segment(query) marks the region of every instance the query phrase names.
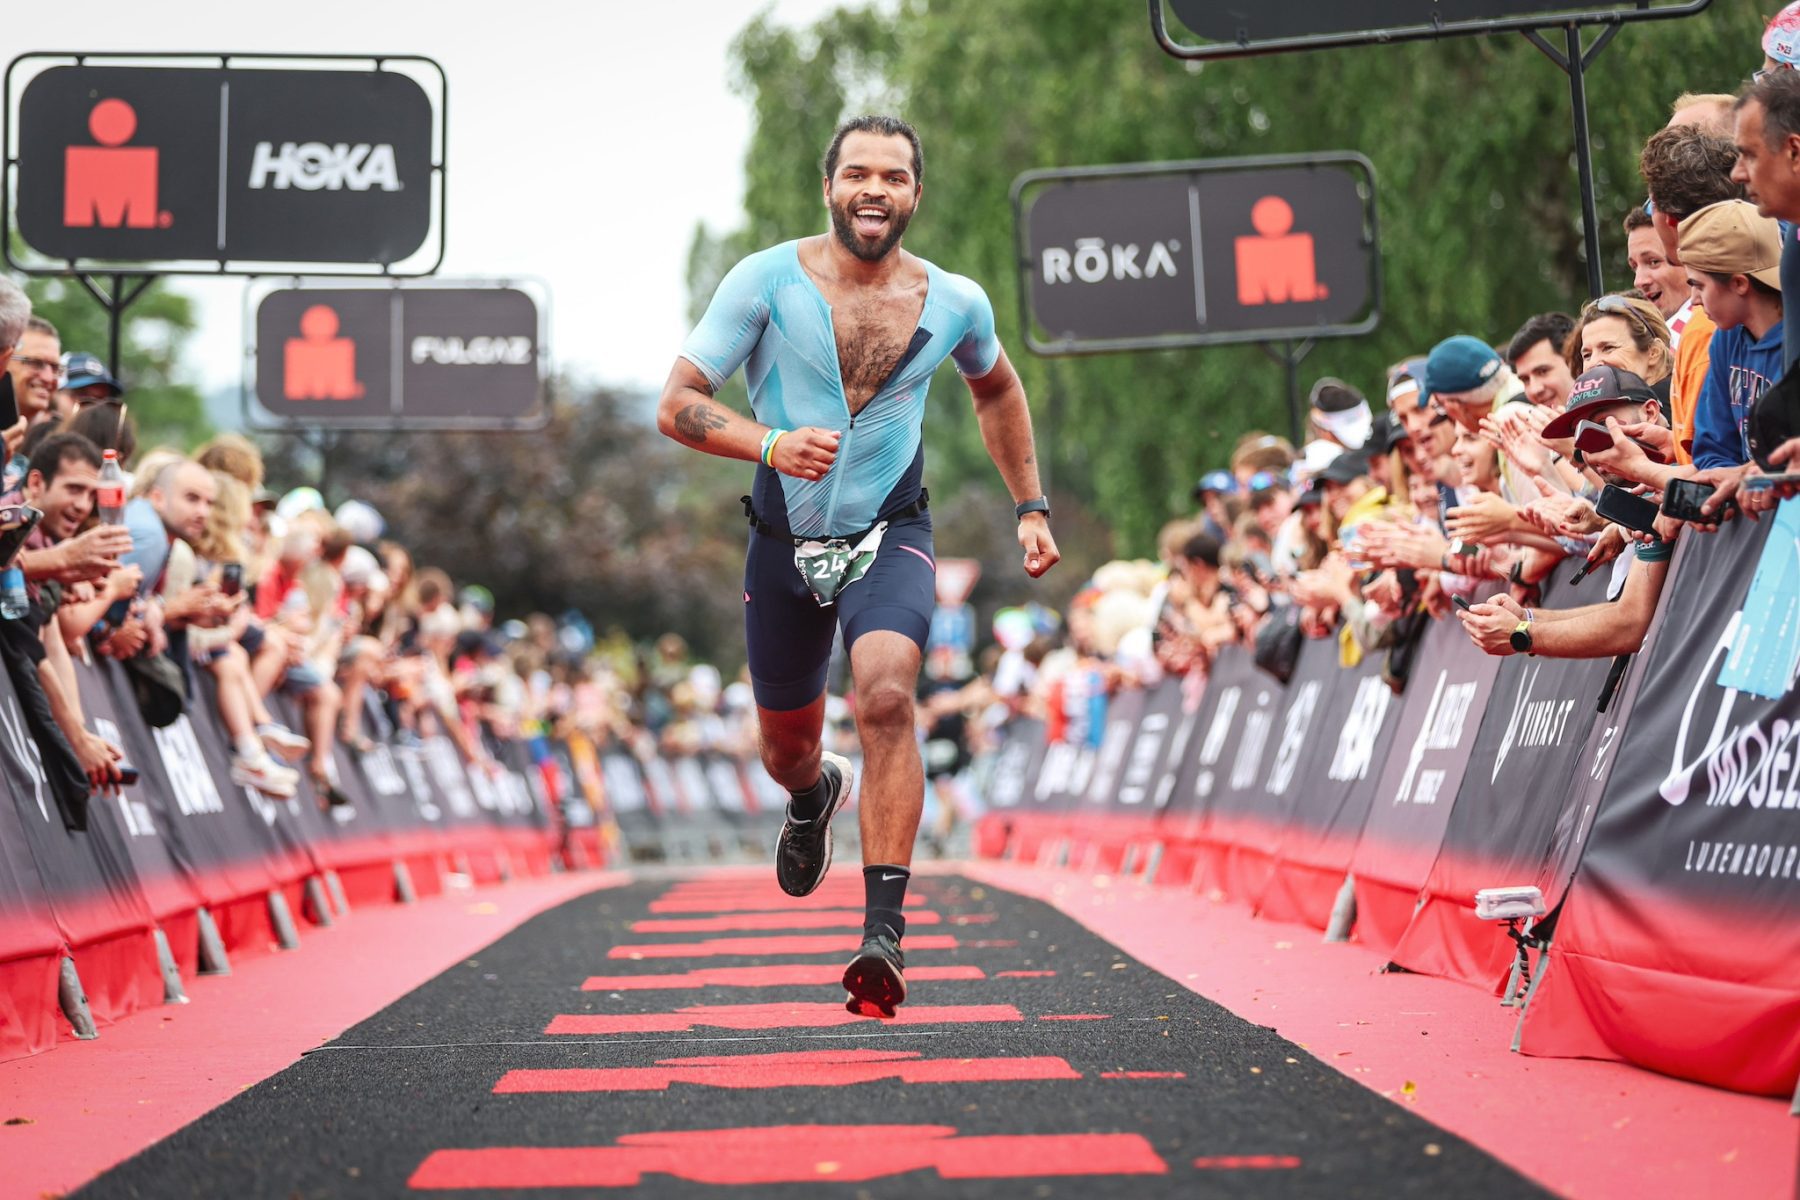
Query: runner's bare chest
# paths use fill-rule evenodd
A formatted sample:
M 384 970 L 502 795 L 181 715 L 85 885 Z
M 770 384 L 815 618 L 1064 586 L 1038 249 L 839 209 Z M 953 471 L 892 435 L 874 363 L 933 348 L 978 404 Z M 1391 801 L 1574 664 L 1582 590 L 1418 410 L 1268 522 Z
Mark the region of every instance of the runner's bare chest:
M 912 341 L 922 315 L 927 289 L 926 273 L 922 267 L 887 285 L 876 287 L 837 284 L 811 273 L 832 312 L 832 322 L 845 397 L 852 417 L 861 413 L 900 362 Z

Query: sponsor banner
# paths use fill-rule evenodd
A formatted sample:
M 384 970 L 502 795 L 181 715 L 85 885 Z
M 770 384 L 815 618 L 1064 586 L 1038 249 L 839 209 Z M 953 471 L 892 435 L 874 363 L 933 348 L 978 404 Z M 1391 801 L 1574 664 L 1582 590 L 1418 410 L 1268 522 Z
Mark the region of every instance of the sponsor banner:
M 1320 757 L 1310 763 L 1287 822 L 1276 843 L 1268 882 L 1255 902 L 1260 916 L 1306 924 L 1323 930 L 1328 927 L 1337 895 L 1346 877 L 1392 749 L 1403 703 L 1380 674 L 1385 655 L 1373 654 L 1352 670 L 1339 669 L 1342 690 L 1333 689 L 1332 707 L 1318 733 Z
M 1235 645 L 1222 648 L 1215 657 L 1184 757 L 1178 765 L 1171 797 L 1162 814 L 1161 831 L 1173 836 L 1196 841 L 1204 837 L 1215 797 L 1232 786 L 1234 775 L 1252 780 L 1267 746 L 1283 690 L 1273 678 L 1255 667 L 1248 652 Z
M 1026 339 L 1033 351 L 1050 354 L 1200 345 L 1293 335 L 1326 336 L 1365 332 L 1379 320 L 1379 267 L 1374 235 L 1374 171 L 1360 155 L 1328 154 L 1145 164 L 1027 172 L 1013 186 L 1022 257 Z
M 1486 887 L 1538 885 L 1561 829 L 1567 828 L 1582 800 L 1581 777 L 1605 751 L 1605 742 L 1589 751 L 1599 697 L 1614 663 L 1609 659 L 1549 659 L 1517 655 L 1503 658 L 1444 832 L 1441 850 L 1426 882 L 1420 905 L 1392 954 L 1393 961 L 1411 970 L 1456 978 L 1482 987 L 1501 986 L 1515 956 L 1514 944 L 1504 935 L 1504 927 L 1474 918 L 1474 892 Z M 1580 592 L 1554 585 L 1545 593 L 1544 609 L 1575 607 L 1582 601 Z
M 1006 814 L 1021 809 L 1031 797 L 1046 751 L 1044 722 L 1035 719 L 1019 717 L 1009 721 L 991 773 L 986 803 L 991 812 Z
M 1800 697 L 1791 680 L 1781 697 L 1769 699 L 1719 685 L 1720 669 L 1735 643 L 1750 582 L 1769 538 L 1795 536 L 1782 523 L 1738 520 L 1711 536 L 1685 536 L 1661 602 L 1662 621 L 1645 661 L 1636 704 L 1614 754 L 1611 773 L 1558 927 L 1549 967 L 1524 1022 L 1522 1048 L 1528 1052 L 1618 1058 L 1674 1075 L 1747 1092 L 1791 1096 L 1800 1067 L 1800 747 Z
M 71 949 L 97 948 L 82 979 L 96 1020 L 107 1023 L 163 998 L 151 936 L 155 920 L 145 900 L 125 838 L 108 813 L 96 810 L 99 801 L 89 804 L 86 831 L 67 829 L 40 762 L 37 744 L 28 735 L 20 704 L 7 674 L 0 671 L 0 772 L 39 877 L 46 890 L 49 908 L 62 939 Z
M 1352 862 L 1356 885 L 1358 940 L 1389 955 L 1403 933 L 1438 854 L 1501 660 L 1477 650 L 1457 621 L 1436 621 L 1423 635 L 1380 782 Z
M 139 781 L 111 796 L 94 795 L 89 802 L 89 829 L 104 825 L 107 840 L 116 840 L 131 861 L 138 887 L 154 920 L 164 924 L 191 913 L 201 904 L 201 896 L 176 859 L 171 842 L 170 797 L 156 794 L 161 775 L 139 769 Z M 125 731 L 142 718 L 134 706 L 122 712 L 102 672 L 78 662 L 75 669 L 79 698 L 89 729 L 126 752 L 126 762 L 138 766 Z M 179 961 L 191 967 L 195 947 L 176 943 L 172 947 Z
M 270 291 L 256 303 L 254 318 L 254 379 L 245 381 L 259 404 L 282 427 L 514 428 L 541 423 L 543 363 L 541 286 L 451 285 L 434 281 L 392 286 L 294 287 Z
M 271 264 L 398 265 L 403 275 L 441 220 L 440 124 L 433 100 L 419 80 L 398 70 L 300 70 L 205 66 L 54 65 L 31 76 L 18 99 L 17 221 L 29 247 L 60 264 L 105 261 L 112 266 L 213 273 Z M 403 66 L 425 64 L 405 57 L 389 60 Z
M 1215 799 L 1207 840 L 1217 848 L 1208 859 L 1214 871 L 1207 881 L 1227 896 L 1255 905 L 1271 881 L 1275 858 L 1291 824 L 1299 817 L 1302 796 L 1316 779 L 1323 778 L 1336 746 L 1327 732 L 1337 729 L 1348 712 L 1357 673 L 1340 668 L 1337 638 L 1306 641 L 1258 761 L 1232 773 L 1229 787 Z

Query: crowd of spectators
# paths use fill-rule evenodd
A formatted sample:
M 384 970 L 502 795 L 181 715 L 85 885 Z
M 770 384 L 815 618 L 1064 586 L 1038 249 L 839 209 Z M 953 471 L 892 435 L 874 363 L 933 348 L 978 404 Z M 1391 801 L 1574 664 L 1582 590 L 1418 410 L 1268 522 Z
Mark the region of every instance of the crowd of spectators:
M 1310 391 L 1304 443 L 1252 431 L 1193 488 L 1194 510 L 1162 529 L 1158 562 L 1112 562 L 1075 597 L 1064 629 L 1046 628 L 1008 652 L 1019 664 L 993 680 L 1006 703 L 1048 721 L 1051 739 L 1099 741 L 1096 696 L 1178 675 L 1199 680 L 1222 646 L 1245 645 L 1265 669 L 1283 677 L 1305 638 L 1334 638 L 1344 667 L 1375 656 L 1396 688 L 1428 623 L 1453 617 L 1485 653 L 1605 658 L 1638 650 L 1657 608 L 1677 540 L 1762 516 L 1800 490 L 1800 391 L 1800 304 L 1784 306 L 1784 284 L 1800 284 L 1800 4 L 1789 4 L 1767 27 L 1762 64 L 1738 95 L 1682 95 L 1640 154 L 1646 198 L 1622 215 L 1632 287 L 1593 299 L 1574 313 L 1538 313 L 1515 331 L 1451 329 L 1374 380 L 1319 379 Z M 1552 576 L 1565 580 L 1594 576 L 1592 605 L 1543 607 L 1543 589 Z
M 0 505 L 0 554 L 16 546 L 24 599 L 16 610 L 0 605 L 0 652 L 50 788 L 70 827 L 84 827 L 87 799 L 130 782 L 133 767 L 84 713 L 76 663 L 118 661 L 149 724 L 168 727 L 193 705 L 212 705 L 231 742 L 231 781 L 285 801 L 300 795 L 303 774 L 323 807 L 349 805 L 334 764 L 338 746 L 366 752 L 374 739 L 451 738 L 466 761 L 497 775 L 500 745 L 584 733 L 596 746 L 624 746 L 641 755 L 720 749 L 753 758 L 748 684 L 723 685 L 716 669 L 693 661 L 677 636 L 641 652 L 620 636 L 595 644 L 591 627 L 576 613 L 496 623 L 493 596 L 476 582 L 459 587 L 441 569 L 417 566 L 371 506 L 352 499 L 331 510 L 316 490 L 303 486 L 279 496 L 266 487 L 261 451 L 242 435 L 222 434 L 191 450 L 139 447 L 125 387 L 94 354 L 64 351 L 55 326 L 32 312 L 25 293 L 0 276 L 0 412 L 16 403 L 18 422 L 4 431 Z M 123 511 L 101 520 L 113 460 L 122 471 Z
M 1345 667 L 1377 654 L 1397 686 L 1426 623 L 1454 616 L 1486 653 L 1602 658 L 1636 650 L 1655 613 L 1677 540 L 1766 512 L 1799 490 L 1800 374 L 1783 381 L 1800 350 L 1800 305 L 1783 305 L 1785 286 L 1800 279 L 1800 2 L 1768 23 L 1762 63 L 1739 95 L 1683 94 L 1640 155 L 1646 199 L 1622 215 L 1632 288 L 1593 299 L 1576 313 L 1542 312 L 1514 331 L 1454 330 L 1373 380 L 1318 379 L 1310 391 L 1305 442 L 1252 431 L 1193 489 L 1194 510 L 1162 529 L 1156 562 L 1113 562 L 1096 574 L 1061 616 L 1035 606 L 1001 612 L 981 660 L 963 643 L 929 647 L 917 710 L 929 781 L 926 838 L 941 844 L 973 806 L 970 772 L 1013 716 L 1041 717 L 1052 740 L 1096 740 L 1107 694 L 1174 675 L 1200 680 L 1220 647 L 1240 643 L 1279 676 L 1304 638 L 1335 638 Z M 232 780 L 280 798 L 296 796 L 303 772 L 323 805 L 348 803 L 335 783 L 334 747 L 445 733 L 470 763 L 492 767 L 500 739 L 579 732 L 645 757 L 717 752 L 753 759 L 755 720 L 750 686 L 694 659 L 674 634 L 643 650 L 617 635 L 598 642 L 579 615 L 495 623 L 491 595 L 414 564 L 371 507 L 352 500 L 332 511 L 312 488 L 270 493 L 256 445 L 228 433 L 190 451 L 138 447 L 124 389 L 95 355 L 65 349 L 20 290 L 0 277 L 0 388 L 17 404 L 18 422 L 4 431 L 0 549 L 18 537 L 27 604 L 15 614 L 0 580 L 0 651 L 57 801 L 74 824 L 91 792 L 119 787 L 130 767 L 83 716 L 75 660 L 118 659 L 150 724 L 168 725 L 190 704 L 214 704 L 233 745 Z M 1541 588 L 1566 563 L 1562 577 L 1596 575 L 1596 604 L 1545 609 Z M 128 502 L 117 522 L 102 523 L 98 509 L 112 457 L 126 470 Z M 832 699 L 827 748 L 854 750 L 852 706 Z

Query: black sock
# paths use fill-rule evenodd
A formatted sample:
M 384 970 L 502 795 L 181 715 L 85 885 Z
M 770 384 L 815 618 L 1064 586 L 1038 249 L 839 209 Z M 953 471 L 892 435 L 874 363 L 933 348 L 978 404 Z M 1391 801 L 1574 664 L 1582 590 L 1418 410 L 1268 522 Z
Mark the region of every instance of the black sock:
M 811 788 L 801 791 L 790 792 L 792 799 L 789 806 L 789 814 L 793 819 L 803 822 L 810 822 L 822 815 L 829 801 L 836 771 L 830 764 L 822 763 L 820 777 Z
M 905 932 L 905 919 L 902 911 L 910 872 L 907 867 L 895 865 L 870 865 L 863 868 L 866 900 L 864 934 L 876 932 L 876 927 L 884 925 L 891 929 L 896 937 L 903 937 Z

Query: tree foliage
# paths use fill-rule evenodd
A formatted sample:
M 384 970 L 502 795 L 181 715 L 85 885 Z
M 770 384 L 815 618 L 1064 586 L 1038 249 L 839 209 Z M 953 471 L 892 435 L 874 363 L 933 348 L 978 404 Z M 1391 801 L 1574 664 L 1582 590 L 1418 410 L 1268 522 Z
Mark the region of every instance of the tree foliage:
M 1320 343 L 1304 365 L 1303 381 L 1334 373 L 1377 395 L 1385 366 L 1456 331 L 1503 341 L 1532 313 L 1578 306 L 1587 289 L 1567 78 L 1519 34 L 1189 65 L 1164 56 L 1154 44 L 1142 4 L 1065 0 L 903 1 L 896 7 L 838 10 L 807 29 L 781 28 L 765 16 L 752 21 L 733 46 L 739 85 L 755 108 L 742 227 L 717 237 L 697 234 L 689 277 L 697 312 L 730 262 L 757 247 L 823 230 L 818 161 L 836 122 L 853 111 L 889 106 L 918 126 L 925 148 L 924 198 L 907 247 L 986 286 L 1031 398 L 1059 517 L 1086 509 L 1114 531 L 1120 552 L 1148 553 L 1161 522 L 1192 507 L 1187 492 L 1202 470 L 1222 466 L 1236 437 L 1253 428 L 1287 431 L 1285 373 L 1254 346 L 1045 361 L 1024 351 L 1019 326 L 1010 183 L 1030 168 L 1351 149 L 1375 163 L 1386 286 L 1382 325 L 1366 337 Z M 1643 198 L 1635 157 L 1680 92 L 1734 91 L 1760 60 L 1761 7 L 1747 0 L 1718 0 L 1699 18 L 1628 25 L 1594 62 L 1587 79 L 1607 285 L 1629 287 L 1620 218 Z M 1002 512 L 1005 498 L 982 452 L 964 388 L 946 370 L 933 388 L 927 426 L 930 478 L 944 491 L 980 488 Z M 956 530 L 939 521 L 940 552 L 955 553 Z M 1103 534 L 1078 548 L 1090 559 L 1110 551 Z
M 273 487 L 316 483 L 332 507 L 352 496 L 374 505 L 419 564 L 441 567 L 460 584 L 481 583 L 494 593 L 501 618 L 579 608 L 599 630 L 614 627 L 643 640 L 671 630 L 683 633 L 697 651 L 727 666 L 742 659 L 740 583 L 746 526 L 734 498 L 743 490 L 740 467 L 686 451 L 656 432 L 651 399 L 603 389 L 571 399 L 561 387 L 543 430 L 514 433 L 331 433 L 271 439 L 266 457 Z
M 198 324 L 190 299 L 158 281 L 127 307 L 122 327 L 120 377 L 128 390 L 126 401 L 143 447 L 165 444 L 185 449 L 198 444 L 213 432 L 198 389 L 180 379 L 179 365 L 186 343 Z M 79 282 L 71 277 L 30 278 L 24 285 L 35 312 L 57 326 L 64 351 L 86 351 L 107 359 L 109 344 L 107 313 Z

